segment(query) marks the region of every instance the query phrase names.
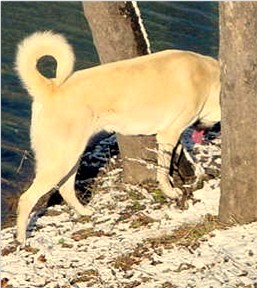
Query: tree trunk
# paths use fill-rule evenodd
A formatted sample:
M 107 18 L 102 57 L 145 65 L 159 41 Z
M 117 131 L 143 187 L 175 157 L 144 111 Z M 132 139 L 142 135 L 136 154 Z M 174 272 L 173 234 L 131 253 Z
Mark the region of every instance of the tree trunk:
M 150 49 L 147 38 L 138 13 L 137 6 L 130 1 L 126 2 L 121 1 L 115 2 L 104 2 L 83 2 L 84 13 L 91 29 L 95 46 L 97 50 L 101 63 L 106 63 L 134 57 L 150 53 Z M 156 181 L 156 170 L 155 165 L 148 165 L 149 161 L 153 164 L 157 164 L 157 154 L 151 150 L 157 150 L 157 144 L 154 136 L 123 136 L 119 134 L 117 136 L 124 169 L 123 177 L 125 182 L 134 183 L 141 183 L 148 180 Z
M 220 56 L 222 68 L 222 90 L 221 94 L 222 114 L 222 149 L 221 194 L 219 213 L 219 217 L 222 222 L 234 222 L 245 223 L 253 221 L 257 219 L 257 112 L 257 2 L 220 2 Z

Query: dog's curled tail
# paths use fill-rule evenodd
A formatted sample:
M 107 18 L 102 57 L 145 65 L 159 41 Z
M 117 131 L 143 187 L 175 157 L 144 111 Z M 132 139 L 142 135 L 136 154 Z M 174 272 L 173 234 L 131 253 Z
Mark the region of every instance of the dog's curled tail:
M 16 69 L 21 80 L 31 96 L 35 98 L 40 98 L 50 94 L 55 90 L 54 88 L 61 85 L 70 75 L 73 71 L 74 61 L 75 63 L 75 57 L 71 46 L 62 35 L 54 33 L 50 31 L 43 32 L 37 32 L 27 37 L 18 45 L 18 49 L 16 57 Z M 56 79 L 49 79 L 45 77 L 38 71 L 37 66 L 39 59 L 44 56 L 51 56 L 57 61 L 56 74 Z

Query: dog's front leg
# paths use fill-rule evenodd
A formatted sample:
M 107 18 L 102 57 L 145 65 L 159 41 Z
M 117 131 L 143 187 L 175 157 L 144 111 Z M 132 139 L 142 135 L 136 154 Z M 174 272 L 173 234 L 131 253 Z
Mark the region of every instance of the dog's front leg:
M 182 191 L 178 188 L 172 187 L 170 172 L 170 168 L 173 149 L 174 149 L 176 145 L 176 141 L 180 138 L 176 135 L 171 135 L 164 133 L 166 134 L 159 134 L 157 135 L 158 147 L 158 158 L 157 179 L 158 183 L 159 181 L 159 186 L 163 193 L 168 197 L 172 199 L 176 199 L 181 197 L 182 195 Z

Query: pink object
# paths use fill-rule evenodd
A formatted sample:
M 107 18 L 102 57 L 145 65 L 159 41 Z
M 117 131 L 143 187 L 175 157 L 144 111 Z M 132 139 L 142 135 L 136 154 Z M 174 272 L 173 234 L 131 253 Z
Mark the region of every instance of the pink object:
M 192 139 L 194 143 L 202 143 L 204 138 L 204 130 L 199 130 L 201 131 L 194 130 L 192 134 Z

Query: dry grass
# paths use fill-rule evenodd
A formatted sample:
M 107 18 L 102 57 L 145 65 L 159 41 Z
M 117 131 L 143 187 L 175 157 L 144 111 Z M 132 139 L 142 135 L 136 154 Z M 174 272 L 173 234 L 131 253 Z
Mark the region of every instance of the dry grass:
M 200 245 L 198 241 L 200 240 L 205 241 L 204 236 L 210 235 L 211 232 L 216 229 L 223 229 L 227 227 L 227 226 L 219 222 L 217 217 L 207 214 L 204 218 L 202 222 L 194 224 L 185 224 L 181 226 L 177 229 L 171 234 L 167 234 L 159 237 L 154 238 L 150 238 L 146 240 L 146 244 L 150 245 L 151 248 L 155 248 L 161 246 L 167 249 L 171 249 L 175 245 L 193 248 L 195 249 Z
M 177 288 L 179 287 L 175 285 L 168 281 L 167 281 L 163 283 L 161 287 L 162 288 Z
M 185 224 L 181 226 L 170 234 L 160 236 L 153 238 L 146 239 L 143 243 L 137 245 L 137 247 L 132 251 L 126 254 L 121 255 L 116 258 L 113 263 L 113 267 L 120 270 L 127 271 L 133 269 L 133 265 L 138 265 L 142 260 L 146 259 L 150 259 L 154 252 L 161 255 L 163 249 L 171 249 L 175 247 L 175 245 L 185 247 L 191 250 L 195 249 L 203 242 L 207 240 L 207 236 L 212 237 L 212 231 L 216 229 L 223 229 L 227 227 L 223 224 L 219 222 L 216 216 L 206 215 L 202 222 L 194 224 Z M 134 222 L 134 226 L 138 227 L 138 225 L 145 225 L 149 220 L 152 224 L 152 220 L 143 217 L 139 222 Z M 166 282 L 163 287 L 176 287 L 172 283 Z M 190 269 L 187 267 L 181 267 L 180 266 L 181 270 Z
M 135 219 L 133 219 L 130 225 L 130 228 L 138 228 L 142 226 L 147 226 L 147 225 L 152 223 L 156 221 L 152 218 L 142 213 L 140 213 L 135 216 Z
M 120 216 L 118 220 L 116 221 L 118 222 L 122 221 L 126 221 L 133 216 L 139 212 L 145 209 L 146 207 L 145 205 L 140 203 L 139 201 L 135 200 L 131 203 L 133 204 L 128 205 L 124 210 L 120 212 Z
M 71 285 L 73 285 L 80 282 L 96 282 L 99 277 L 99 272 L 93 269 L 89 269 L 78 273 L 76 278 L 75 278 L 71 281 Z
M 106 233 L 103 231 L 102 230 L 96 231 L 92 228 L 87 228 L 89 229 L 82 229 L 77 231 L 73 233 L 72 233 L 71 237 L 74 241 L 78 241 L 86 239 L 90 237 L 99 237 L 106 236 L 110 237 L 114 235 L 110 233 Z
M 49 217 L 58 216 L 60 215 L 64 212 L 51 209 L 49 209 L 45 211 L 44 216 L 51 216 Z
M 153 197 L 155 202 L 162 204 L 169 202 L 167 201 L 167 197 L 165 197 L 163 193 L 160 189 L 156 188 L 150 191 L 150 193 L 151 193 Z
M 6 256 L 10 254 L 15 252 L 19 246 L 20 244 L 16 240 L 12 242 L 7 246 L 1 250 L 1 254 L 2 256 Z M 30 254 L 35 254 L 40 250 L 37 248 L 35 248 L 29 245 L 26 245 L 23 249 L 27 252 L 32 253 Z
M 130 253 L 121 255 L 116 258 L 112 264 L 113 267 L 119 270 L 126 271 L 131 270 L 133 265 L 139 264 L 143 259 L 143 257 L 150 257 L 152 253 L 149 252 L 149 249 L 142 244 L 138 244 L 136 248 L 131 252 Z
M 77 218 L 73 218 L 70 220 L 74 223 L 84 223 L 91 222 L 91 217 L 89 216 L 80 216 L 82 215 L 78 216 Z

